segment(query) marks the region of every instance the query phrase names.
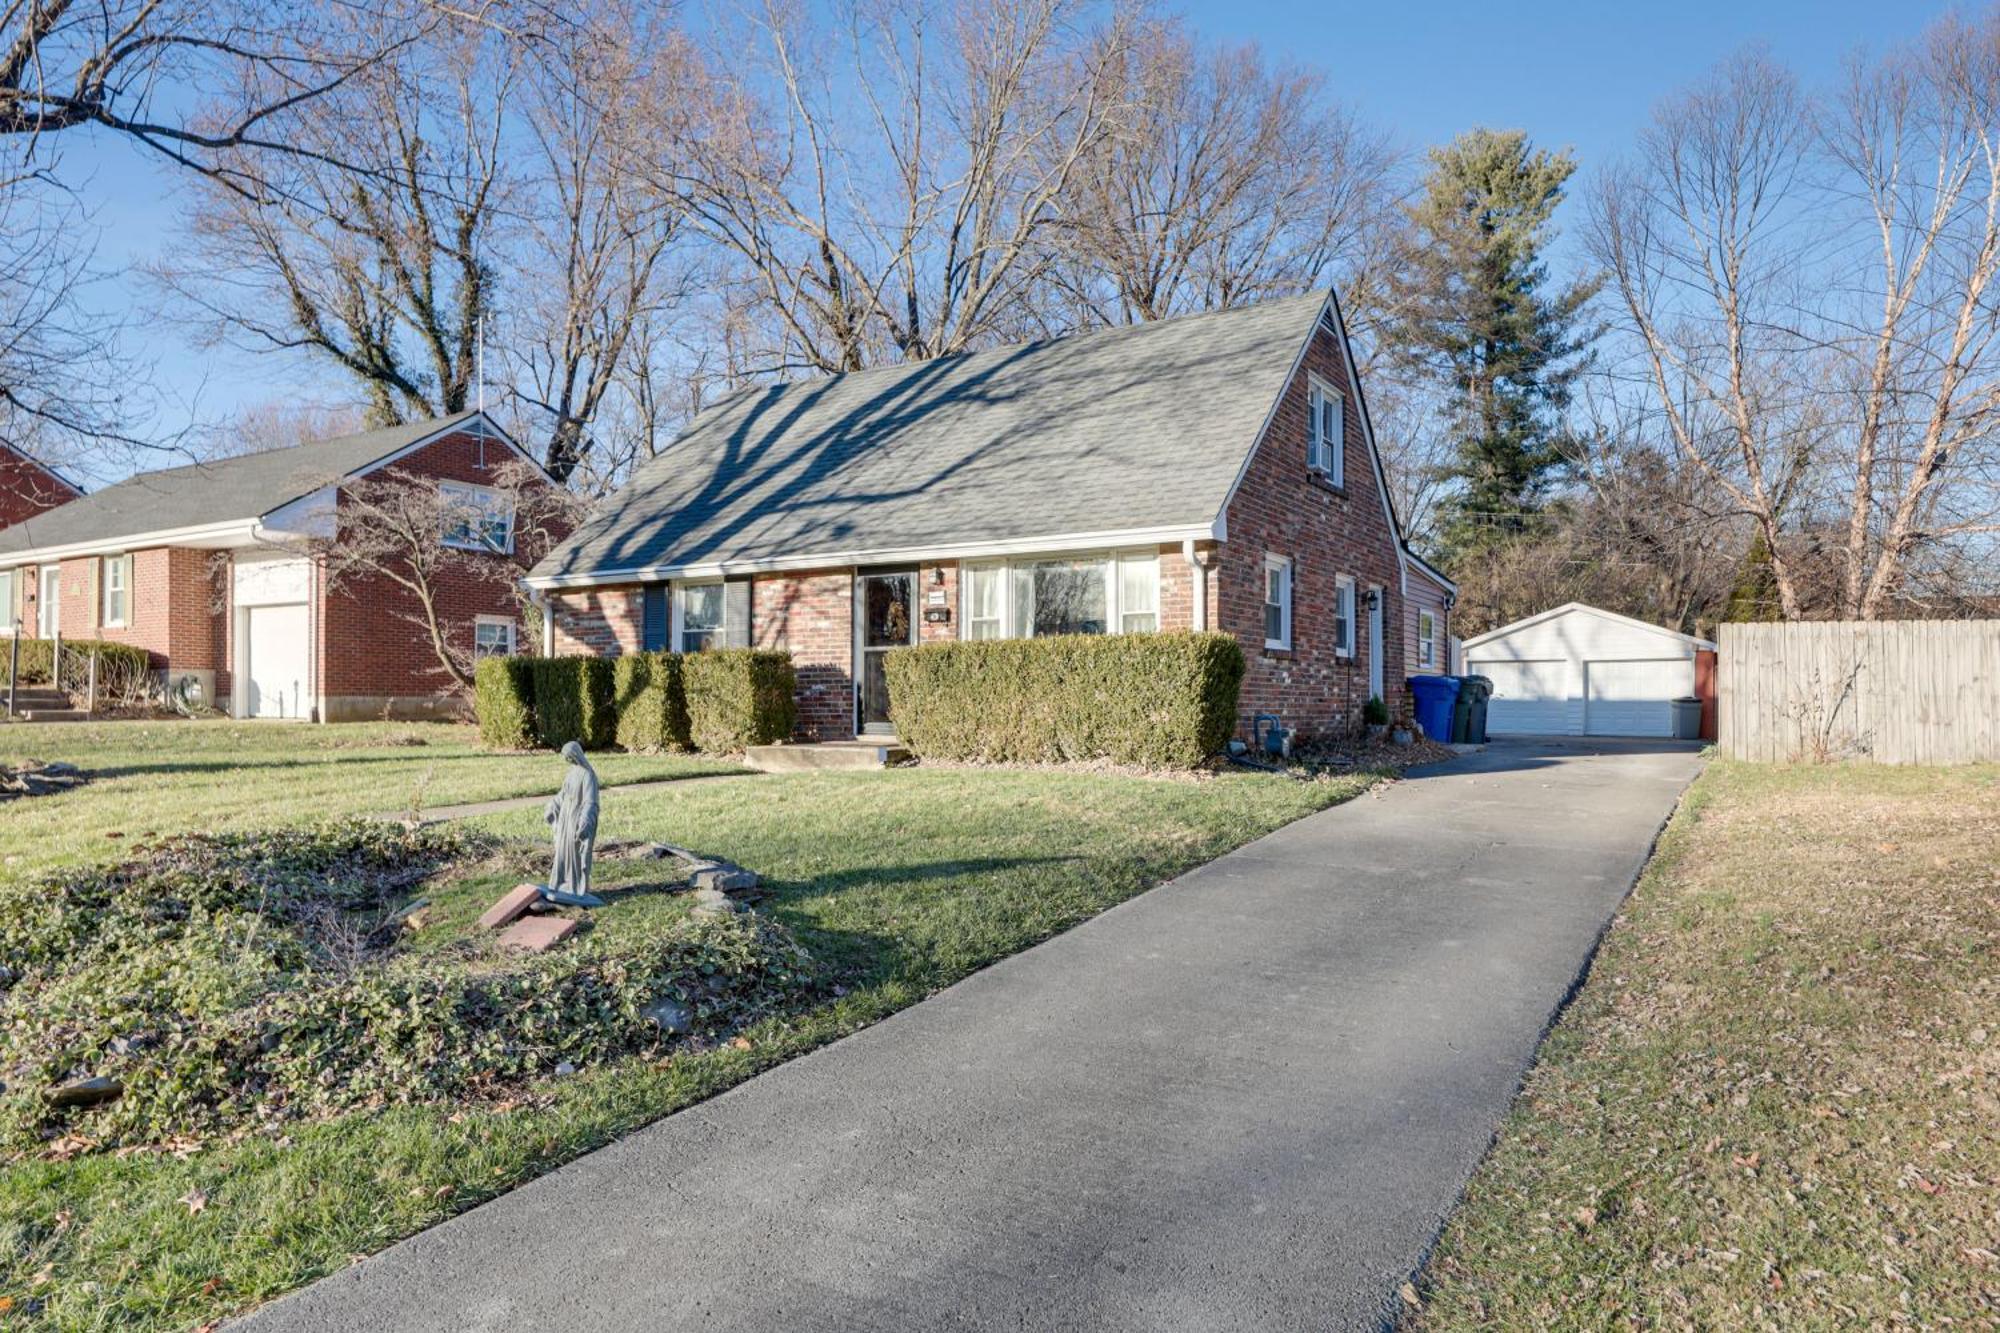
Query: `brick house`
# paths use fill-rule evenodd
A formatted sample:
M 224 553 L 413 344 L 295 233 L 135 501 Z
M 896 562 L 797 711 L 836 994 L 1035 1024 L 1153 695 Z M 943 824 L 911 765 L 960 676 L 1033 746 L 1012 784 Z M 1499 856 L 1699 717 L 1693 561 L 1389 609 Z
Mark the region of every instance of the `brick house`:
M 483 412 L 465 414 L 135 476 L 0 531 L 0 633 L 109 641 L 143 647 L 170 688 L 198 687 L 200 697 L 232 715 L 333 721 L 449 714 L 462 709 L 424 634 L 399 613 L 416 607 L 414 594 L 381 578 L 329 584 L 325 560 L 310 543 L 332 536 L 353 482 L 374 475 L 434 479 L 492 524 L 454 544 L 496 564 L 494 577 L 459 577 L 438 596 L 448 636 L 472 652 L 514 652 L 521 642 L 516 580 L 534 552 L 516 552 L 510 499 L 491 485 L 509 458 L 529 459 Z
M 10 444 L 0 440 L 0 530 L 83 496 L 83 491 L 50 467 Z
M 894 646 L 945 639 L 1210 628 L 1234 634 L 1247 657 L 1242 725 L 1267 712 L 1306 736 L 1353 727 L 1371 693 L 1402 707 L 1421 607 L 1442 646 L 1452 584 L 1407 551 L 1386 487 L 1336 298 L 1328 292 L 1258 305 L 737 393 L 710 408 L 530 573 L 554 651 L 607 653 L 728 643 L 788 648 L 799 668 L 801 740 L 891 732 L 881 655 Z

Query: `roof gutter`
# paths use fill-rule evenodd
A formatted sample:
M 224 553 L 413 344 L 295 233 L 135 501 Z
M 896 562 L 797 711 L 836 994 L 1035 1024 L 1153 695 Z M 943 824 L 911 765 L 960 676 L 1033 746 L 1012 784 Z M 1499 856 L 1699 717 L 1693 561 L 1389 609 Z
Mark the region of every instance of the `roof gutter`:
M 543 591 L 686 579 L 712 578 L 754 573 L 791 572 L 865 565 L 909 564 L 946 559 L 971 560 L 1019 555 L 1045 555 L 1120 547 L 1176 545 L 1192 540 L 1210 540 L 1213 535 L 1212 523 L 1164 527 L 1042 536 L 1032 538 L 824 552 L 762 558 L 648 565 L 594 570 L 587 573 L 529 575 L 522 581 L 531 589 Z
M 258 518 L 247 518 L 211 524 L 128 534 L 94 540 L 0 552 L 0 567 L 17 567 L 77 556 L 120 553 L 132 550 L 166 546 L 199 547 L 233 540 L 254 544 L 264 530 Z

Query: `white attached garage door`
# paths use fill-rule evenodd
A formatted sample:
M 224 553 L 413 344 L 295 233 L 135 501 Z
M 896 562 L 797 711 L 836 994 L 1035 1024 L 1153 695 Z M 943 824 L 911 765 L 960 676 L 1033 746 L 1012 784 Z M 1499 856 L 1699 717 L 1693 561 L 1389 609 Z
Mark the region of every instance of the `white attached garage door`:
M 1472 661 L 1467 664 L 1466 673 L 1486 676 L 1493 681 L 1493 693 L 1488 705 L 1488 734 L 1559 734 L 1567 731 L 1568 662 L 1560 660 L 1524 661 Z
M 1652 660 L 1592 661 L 1585 664 L 1586 703 L 1584 732 L 1591 735 L 1655 737 L 1670 737 L 1673 733 L 1671 700 L 1694 694 L 1693 661 L 1686 658 Z
M 305 603 L 251 606 L 247 611 L 247 713 L 254 718 L 305 718 L 310 708 L 308 633 L 308 609 Z

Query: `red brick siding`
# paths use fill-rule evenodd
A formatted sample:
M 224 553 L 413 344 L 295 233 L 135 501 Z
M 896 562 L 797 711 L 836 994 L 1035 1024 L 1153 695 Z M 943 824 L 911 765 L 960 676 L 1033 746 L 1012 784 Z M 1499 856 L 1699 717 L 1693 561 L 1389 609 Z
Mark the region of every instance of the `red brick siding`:
M 322 577 L 315 584 L 323 589 L 318 630 L 320 694 L 330 699 L 417 699 L 449 693 L 450 683 L 426 631 L 417 621 L 422 607 L 415 594 L 380 576 L 343 579 L 338 587 L 327 589 Z M 513 556 L 474 554 L 470 558 L 485 571 L 449 579 L 437 592 L 439 615 L 451 644 L 469 653 L 478 615 L 501 616 L 515 621 L 518 644 L 527 641 L 515 582 L 539 554 L 518 541 Z M 416 477 L 492 485 L 496 470 L 513 457 L 503 444 L 453 433 L 401 459 L 377 475 Z
M 39 463 L 4 444 L 0 444 L 0 528 L 4 528 L 77 498 L 78 491 Z
M 756 576 L 751 591 L 753 645 L 790 651 L 798 677 L 798 717 L 795 735 L 805 741 L 846 739 L 854 737 L 853 620 L 853 571 L 845 569 Z
M 643 644 L 643 588 L 637 585 L 549 593 L 547 600 L 554 622 L 553 655 L 589 654 L 615 656 L 642 650 Z
M 916 610 L 920 643 L 955 642 L 960 636 L 958 597 L 959 563 L 952 561 L 920 566 Z M 931 622 L 926 616 L 940 605 L 947 613 L 948 618 L 941 622 Z M 934 606 L 932 597 L 941 591 L 943 595 L 943 602 Z
M 1248 664 L 1240 705 L 1244 727 L 1256 713 L 1274 713 L 1303 736 L 1345 731 L 1358 724 L 1368 692 L 1368 588 L 1379 584 L 1385 597 L 1384 692 L 1393 714 L 1406 694 L 1398 550 L 1385 510 L 1338 341 L 1323 329 L 1316 333 L 1297 375 L 1288 387 L 1226 513 L 1227 541 L 1217 551 L 1211 580 L 1213 627 L 1237 635 Z M 1344 491 L 1337 492 L 1315 479 L 1306 466 L 1308 373 L 1349 395 L 1344 414 Z M 1265 651 L 1263 630 L 1264 558 L 1267 552 L 1294 560 L 1292 649 L 1283 653 Z M 1332 642 L 1337 575 L 1350 575 L 1356 582 L 1356 650 L 1351 658 L 1337 658 Z

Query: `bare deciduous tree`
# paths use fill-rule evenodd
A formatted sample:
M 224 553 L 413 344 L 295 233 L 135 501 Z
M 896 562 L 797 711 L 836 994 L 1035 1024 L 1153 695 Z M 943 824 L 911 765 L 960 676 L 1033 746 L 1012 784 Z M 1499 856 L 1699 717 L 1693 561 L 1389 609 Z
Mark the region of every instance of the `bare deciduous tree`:
M 1030 325 L 1020 301 L 1037 276 L 1043 238 L 1083 162 L 1109 128 L 1126 24 L 1115 19 L 1107 31 L 1085 31 L 1075 0 L 842 3 L 822 25 L 773 0 L 745 27 L 722 32 L 730 57 L 710 64 L 754 74 L 663 82 L 651 102 L 662 150 L 653 175 L 658 188 L 681 202 L 704 235 L 733 255 L 765 331 L 753 370 L 840 372 L 887 360 L 921 360 L 960 352 Z
M 366 393 L 371 418 L 379 425 L 458 412 L 470 404 L 480 322 L 490 309 L 489 239 L 505 201 L 501 151 L 507 102 L 519 73 L 514 42 L 485 28 L 452 28 L 436 40 L 377 64 L 308 108 L 286 113 L 283 130 L 295 143 L 326 145 L 329 154 L 294 155 L 265 166 L 269 187 L 250 192 L 214 187 L 201 192 L 190 220 L 193 244 L 188 256 L 156 270 L 173 292 L 205 317 L 208 334 L 257 349 L 305 352 L 346 371 Z M 328 159 L 336 144 L 345 155 L 368 164 L 365 177 Z
M 1155 22 L 1138 29 L 1105 59 L 1118 83 L 1109 130 L 1090 144 L 1061 201 L 1060 223 L 1048 232 L 1054 255 L 1048 280 L 1064 297 L 1058 311 L 1065 323 L 1115 324 L 1159 319 L 1290 295 L 1338 280 L 1350 320 L 1365 325 L 1382 231 L 1393 215 L 1392 175 L 1399 161 L 1385 139 L 1328 99 L 1323 74 L 1266 64 L 1255 48 L 1203 48 L 1177 22 Z
M 1750 520 L 1763 541 L 1783 615 L 1882 616 L 1923 551 L 1996 529 L 1995 414 L 2000 408 L 2000 309 L 1991 292 L 2000 251 L 2000 15 L 1973 24 L 1952 18 L 1935 25 L 1916 48 L 1856 66 L 1833 106 L 1816 105 L 1785 72 L 1757 54 L 1731 61 L 1710 82 L 1664 109 L 1641 138 L 1637 162 L 1605 178 L 1592 211 L 1591 250 L 1611 275 L 1656 401 L 1682 457 Z M 1816 590 L 1829 553 L 1841 571 L 1830 593 Z
M 475 649 L 470 625 L 453 620 L 443 606 L 444 594 L 482 585 L 517 590 L 520 572 L 535 561 L 581 517 L 579 500 L 567 491 L 549 485 L 538 469 L 516 460 L 497 468 L 485 499 L 477 504 L 441 487 L 435 479 L 390 469 L 340 485 L 335 534 L 311 543 L 324 568 L 330 592 L 386 587 L 390 595 L 373 599 L 380 609 L 414 627 L 433 651 L 438 672 L 453 692 L 470 690 Z M 510 549 L 496 540 L 495 514 L 503 509 L 509 516 Z

